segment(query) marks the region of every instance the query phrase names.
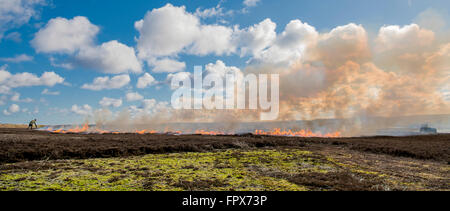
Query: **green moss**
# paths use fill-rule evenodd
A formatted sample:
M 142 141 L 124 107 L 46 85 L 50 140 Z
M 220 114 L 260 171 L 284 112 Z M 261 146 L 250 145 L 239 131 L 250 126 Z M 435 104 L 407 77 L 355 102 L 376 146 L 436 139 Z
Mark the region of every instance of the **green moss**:
M 284 179 L 262 175 L 253 169 L 269 169 L 284 172 L 288 174 L 294 172 L 318 165 L 303 165 L 307 163 L 317 162 L 305 157 L 311 154 L 311 152 L 296 150 L 256 150 L 250 151 L 229 150 L 219 152 L 162 154 L 125 158 L 97 159 L 57 161 L 52 162 L 53 169 L 65 169 L 61 171 L 47 170 L 4 171 L 0 176 L 0 190 L 40 190 L 81 191 L 85 190 L 98 191 L 110 190 L 114 191 L 127 190 L 145 190 L 164 191 L 187 190 L 179 185 L 187 182 L 196 183 L 193 181 L 216 181 L 219 185 L 214 184 L 196 187 L 188 187 L 197 190 L 288 190 L 299 191 L 307 189 L 291 183 Z M 36 161 L 36 165 L 41 164 Z
M 158 154 L 135 157 L 79 160 L 65 160 L 46 162 L 34 162 L 35 165 L 52 165 L 51 170 L 30 170 L 14 169 L 1 171 L 0 178 L 0 190 L 25 190 L 90 191 L 141 191 L 145 190 L 160 191 L 208 190 L 227 191 L 225 190 L 248 191 L 306 191 L 309 187 L 303 187 L 288 181 L 289 176 L 308 172 L 329 173 L 344 168 L 356 173 L 371 175 L 382 175 L 376 172 L 358 168 L 352 165 L 341 163 L 336 160 L 306 151 L 295 149 L 285 149 L 281 150 L 269 149 L 259 150 L 229 150 L 217 152 Z

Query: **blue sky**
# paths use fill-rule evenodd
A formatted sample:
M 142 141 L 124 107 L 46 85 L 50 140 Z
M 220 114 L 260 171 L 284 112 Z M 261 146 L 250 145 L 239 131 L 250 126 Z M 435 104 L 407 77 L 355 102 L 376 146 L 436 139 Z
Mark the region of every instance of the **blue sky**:
M 423 1 L 415 0 L 387 0 L 379 1 L 331 0 L 323 1 L 307 0 L 297 1 L 283 0 L 275 1 L 269 0 L 249 1 L 234 0 L 218 1 L 213 0 L 203 1 L 186 0 L 172 1 L 154 1 L 140 0 L 126 1 L 112 0 L 108 1 L 90 0 L 43 0 L 39 1 L 17 0 L 0 0 L 0 2 L 17 2 L 10 8 L 0 6 L 0 69 L 8 72 L 13 75 L 27 72 L 39 77 L 46 72 L 52 72 L 65 80 L 54 82 L 37 82 L 29 86 L 22 85 L 18 86 L 8 85 L 9 89 L 1 93 L 0 114 L 0 123 L 25 123 L 33 118 L 37 118 L 40 124 L 58 124 L 79 123 L 96 110 L 105 107 L 114 112 L 127 109 L 131 106 L 138 109 L 144 109 L 142 99 L 152 99 L 156 102 L 170 102 L 171 91 L 168 85 L 164 83 L 169 74 L 179 72 L 192 72 L 194 65 L 205 65 L 220 60 L 228 67 L 246 68 L 249 60 L 257 58 L 256 54 L 242 54 L 239 49 L 230 53 L 220 53 L 209 50 L 206 54 L 189 52 L 188 47 L 165 54 L 155 53 L 155 49 L 148 50 L 152 55 L 140 56 L 140 50 L 147 46 L 139 44 L 144 36 L 154 36 L 142 33 L 136 29 L 135 23 L 144 18 L 147 12 L 164 7 L 169 3 L 175 8 L 185 7 L 185 12 L 197 18 L 201 25 L 223 26 L 230 30 L 236 27 L 243 31 L 267 19 L 276 24 L 275 34 L 280 35 L 290 21 L 297 19 L 314 27 L 318 34 L 325 34 L 339 26 L 344 26 L 350 23 L 361 24 L 370 40 L 375 40 L 381 27 L 391 25 L 405 26 L 425 19 L 419 15 L 427 11 L 432 11 L 424 14 L 436 14 L 444 24 L 439 26 L 445 31 L 447 25 L 450 2 L 446 0 Z M 90 25 L 98 27 L 98 32 L 91 36 L 90 41 L 86 41 L 86 55 L 81 55 L 84 49 L 74 44 L 70 53 L 55 47 L 51 49 L 46 46 L 58 40 L 46 40 L 43 32 L 40 44 L 34 44 L 39 32 L 46 31 L 52 19 L 61 18 L 70 21 L 79 15 L 87 19 Z M 135 67 L 136 61 L 130 61 L 130 67 L 125 67 L 114 72 L 98 58 L 89 58 L 97 53 L 99 46 L 114 40 L 125 48 L 134 50 L 140 67 Z M 96 77 L 111 77 L 129 75 L 131 81 L 118 88 L 95 90 L 82 88 L 86 84 L 92 84 Z M 150 64 L 149 60 L 159 61 L 164 59 L 184 63 L 184 68 L 179 67 L 169 70 L 155 71 L 157 64 Z M 142 89 L 137 88 L 138 80 L 145 73 L 150 74 L 156 81 Z M 211 8 L 220 9 L 221 13 L 202 18 L 196 12 Z M 127 100 L 126 93 L 138 93 L 143 97 L 136 100 Z M 113 103 L 101 105 L 100 101 L 105 98 L 116 100 L 117 107 Z M 76 109 L 88 104 L 91 110 Z M 20 13 L 13 12 L 18 7 L 23 7 Z M 377 67 L 383 67 L 387 64 L 381 62 Z M 439 46 L 445 45 L 445 41 L 439 41 Z M 23 21 L 16 20 L 24 17 Z

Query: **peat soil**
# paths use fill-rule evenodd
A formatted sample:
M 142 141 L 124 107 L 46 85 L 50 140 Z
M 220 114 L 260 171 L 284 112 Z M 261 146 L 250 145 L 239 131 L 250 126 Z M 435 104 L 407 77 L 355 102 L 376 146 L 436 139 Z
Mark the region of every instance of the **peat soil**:
M 178 135 L 154 134 L 142 135 L 136 134 L 56 134 L 43 131 L 20 129 L 12 129 L 2 128 L 0 132 L 0 164 L 13 163 L 27 161 L 102 158 L 121 157 L 181 152 L 204 152 L 227 149 L 264 148 L 298 148 L 318 152 L 327 152 L 344 150 L 373 155 L 387 155 L 395 157 L 437 162 L 446 165 L 450 165 L 450 134 L 446 134 L 400 137 L 390 137 L 386 136 L 370 137 L 338 138 L 311 138 L 263 136 L 250 134 L 229 136 Z M 300 182 L 303 178 L 295 178 Z

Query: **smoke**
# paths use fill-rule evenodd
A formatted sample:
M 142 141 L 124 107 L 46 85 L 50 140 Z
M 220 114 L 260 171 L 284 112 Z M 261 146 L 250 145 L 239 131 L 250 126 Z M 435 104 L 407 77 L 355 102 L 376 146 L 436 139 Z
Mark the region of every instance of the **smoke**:
M 245 68 L 229 67 L 220 61 L 206 66 L 207 71 L 223 74 L 228 71 L 235 71 L 245 73 L 271 73 L 280 75 L 280 112 L 279 121 L 287 121 L 325 119 L 339 119 L 335 121 L 318 121 L 306 122 L 300 126 L 314 130 L 337 129 L 348 135 L 359 135 L 367 131 L 373 131 L 382 127 L 394 126 L 398 124 L 394 117 L 418 115 L 450 114 L 450 106 L 448 84 L 450 84 L 450 45 L 447 30 L 436 30 L 436 25 L 426 28 L 416 24 L 401 26 L 382 26 L 375 37 L 370 37 L 362 25 L 352 24 L 337 27 L 326 33 L 320 33 L 313 27 L 296 19 L 288 24 L 283 32 L 278 35 L 269 47 L 255 51 Z M 212 123 L 220 124 L 222 129 L 229 131 L 237 130 L 245 122 L 258 122 L 260 110 L 173 110 L 167 102 L 157 102 L 139 107 L 131 107 L 117 114 L 106 111 L 97 112 L 95 118 L 96 124 L 126 130 L 171 127 L 167 125 L 181 122 Z M 419 17 L 421 23 L 428 23 L 426 19 L 433 12 L 428 11 Z M 440 19 L 439 27 L 446 26 Z

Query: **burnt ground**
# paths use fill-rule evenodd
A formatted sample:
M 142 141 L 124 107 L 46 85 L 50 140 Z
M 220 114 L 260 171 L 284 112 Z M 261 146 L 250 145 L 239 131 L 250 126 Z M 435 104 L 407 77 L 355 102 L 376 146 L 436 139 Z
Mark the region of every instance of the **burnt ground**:
M 340 138 L 333 139 L 321 138 L 275 137 L 251 135 L 221 136 L 184 135 L 177 136 L 173 135 L 164 135 L 114 134 L 53 134 L 42 131 L 31 131 L 24 129 L 0 129 L 0 163 L 11 163 L 24 161 L 43 160 L 72 159 L 105 158 L 181 152 L 204 152 L 222 149 L 230 149 L 247 147 L 252 148 L 275 147 L 300 147 L 310 150 L 319 151 L 323 149 L 344 149 L 375 154 L 384 154 L 399 157 L 405 157 L 423 160 L 431 160 L 450 164 L 450 134 L 431 135 L 427 136 L 393 137 L 374 137 Z
M 71 163 L 92 158 L 114 158 L 123 159 L 129 157 L 153 154 L 165 155 L 182 152 L 218 152 L 217 156 L 225 150 L 277 150 L 294 149 L 308 151 L 313 153 L 309 159 L 315 160 L 312 165 L 316 162 L 332 166 L 334 170 L 325 174 L 320 171 L 311 171 L 292 173 L 276 171 L 272 168 L 249 166 L 250 171 L 266 177 L 282 179 L 310 190 L 450 190 L 450 174 L 449 170 L 450 158 L 450 134 L 444 134 L 424 136 L 394 137 L 370 137 L 338 138 L 332 139 L 322 138 L 275 137 L 254 135 L 218 136 L 186 135 L 177 136 L 173 135 L 105 134 L 54 134 L 42 131 L 31 131 L 24 129 L 0 129 L 0 175 L 7 175 L 7 172 L 38 171 L 55 168 L 58 172 L 70 166 L 66 162 Z M 188 190 L 211 190 L 211 184 L 220 188 L 222 181 L 214 182 L 208 181 L 204 182 L 208 187 L 201 186 L 202 182 L 194 182 L 201 185 L 193 185 L 192 181 L 178 181 L 171 186 Z M 138 171 L 123 171 L 125 175 L 139 173 L 145 174 Z M 269 163 L 274 162 L 269 160 L 263 161 Z M 162 178 L 169 176 L 165 174 Z

